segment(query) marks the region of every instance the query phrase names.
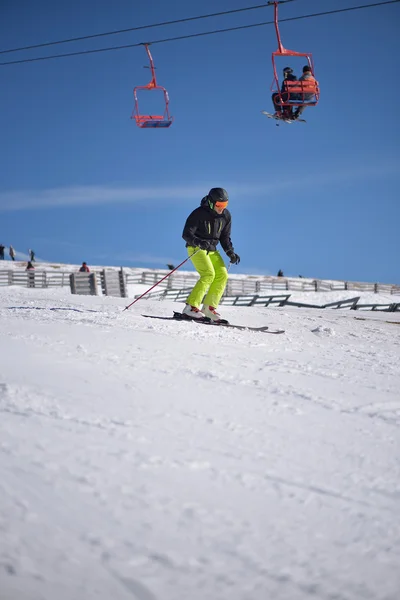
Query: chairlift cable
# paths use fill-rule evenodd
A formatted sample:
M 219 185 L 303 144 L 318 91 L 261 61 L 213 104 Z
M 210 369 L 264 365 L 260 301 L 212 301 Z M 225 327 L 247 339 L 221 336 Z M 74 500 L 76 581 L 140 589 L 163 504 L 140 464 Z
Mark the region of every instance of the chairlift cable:
M 29 59 L 23 59 L 5 62 L 0 63 L 1 66 L 20 64 L 70 57 L 131 48 L 143 46 L 143 42 L 139 43 L 129 44 L 119 46 L 107 47 L 98 49 L 81 51 L 47 56 L 43 57 L 37 57 Z M 242 30 L 269 25 L 274 25 L 274 21 L 268 21 L 247 25 L 209 31 L 155 40 L 148 43 L 153 45 L 175 41 L 180 41 L 188 39 Z M 329 11 L 281 19 L 281 23 L 336 14 L 387 5 L 399 3 L 400 0 L 387 0 L 381 2 L 340 9 L 336 9 Z
M 174 20 L 161 22 L 118 30 L 83 36 L 43 43 L 22 47 L 4 50 L 0 50 L 0 54 L 4 54 L 9 53 L 46 47 L 55 45 L 80 41 L 115 35 L 153 28 L 166 26 L 215 17 L 222 16 L 254 10 L 269 8 L 268 3 L 254 6 L 219 12 Z M 280 0 L 285 2 L 294 1 L 296 0 Z

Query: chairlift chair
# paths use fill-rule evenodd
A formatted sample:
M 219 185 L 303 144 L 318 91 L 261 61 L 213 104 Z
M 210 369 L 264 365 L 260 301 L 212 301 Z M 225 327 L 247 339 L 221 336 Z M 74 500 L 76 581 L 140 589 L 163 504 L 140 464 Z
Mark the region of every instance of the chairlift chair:
M 152 56 L 149 49 L 149 44 L 144 44 L 150 62 L 150 66 L 152 77 L 150 83 L 144 86 L 136 86 L 133 91 L 134 101 L 134 109 L 131 118 L 135 120 L 137 126 L 141 128 L 169 128 L 173 121 L 173 117 L 170 116 L 169 109 L 169 98 L 167 90 L 163 87 L 158 85 L 156 80 L 155 69 Z M 162 92 L 164 101 L 164 111 L 162 115 L 156 115 L 142 114 L 139 108 L 138 93 L 140 90 L 149 91 L 159 90 Z
M 272 59 L 274 78 L 273 82 L 271 86 L 271 91 L 277 93 L 276 102 L 283 107 L 316 106 L 318 103 L 320 95 L 319 85 L 317 81 L 286 81 L 286 91 L 282 92 L 279 82 L 276 59 L 282 57 L 304 57 L 311 69 L 311 73 L 315 79 L 313 58 L 311 53 L 305 53 L 289 50 L 283 47 L 279 30 L 278 15 L 278 7 L 279 1 L 274 1 L 267 4 L 274 4 L 274 20 L 275 28 L 278 44 L 278 49 L 272 53 Z

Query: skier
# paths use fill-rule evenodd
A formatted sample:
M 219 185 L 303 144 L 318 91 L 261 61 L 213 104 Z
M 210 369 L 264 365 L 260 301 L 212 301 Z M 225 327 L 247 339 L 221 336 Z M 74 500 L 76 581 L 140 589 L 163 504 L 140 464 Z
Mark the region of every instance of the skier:
M 5 248 L 6 247 L 2 244 L 0 244 L 0 260 L 4 260 L 5 258 L 4 254 Z
M 188 217 L 185 224 L 182 236 L 186 243 L 187 250 L 192 262 L 200 277 L 187 299 L 183 313 L 193 318 L 202 318 L 207 317 L 214 321 L 219 321 L 221 317 L 217 310 L 221 298 L 224 292 L 228 277 L 228 273 L 224 262 L 217 248 L 219 242 L 230 260 L 230 264 L 239 264 L 241 258 L 235 253 L 231 239 L 231 215 L 227 208 L 228 202 L 228 194 L 224 188 L 212 188 L 206 196 L 201 200 L 200 207 L 196 208 Z M 204 302 L 201 311 L 199 307 L 202 301 Z
M 9 248 L 9 255 L 12 261 L 15 261 L 15 251 L 12 245 L 10 245 Z

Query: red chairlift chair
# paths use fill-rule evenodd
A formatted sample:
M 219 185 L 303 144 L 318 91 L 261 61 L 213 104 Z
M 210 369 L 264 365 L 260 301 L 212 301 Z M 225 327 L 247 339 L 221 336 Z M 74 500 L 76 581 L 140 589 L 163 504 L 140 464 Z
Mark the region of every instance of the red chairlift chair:
M 169 98 L 167 90 L 164 87 L 157 85 L 154 64 L 149 48 L 149 44 L 144 44 L 150 63 L 152 78 L 150 83 L 144 86 L 136 86 L 133 91 L 134 101 L 134 109 L 131 118 L 135 120 L 138 127 L 143 128 L 167 128 L 172 124 L 173 118 L 169 113 Z M 156 115 L 140 114 L 137 92 L 140 90 L 145 90 L 150 91 L 159 90 L 163 93 L 164 99 L 164 105 L 165 107 L 163 115 Z
M 283 107 L 316 106 L 318 103 L 320 95 L 319 85 L 317 81 L 286 81 L 286 90 L 282 93 L 277 70 L 276 59 L 279 57 L 304 57 L 311 69 L 311 73 L 315 78 L 313 59 L 311 53 L 303 53 L 285 49 L 282 44 L 279 30 L 278 17 L 278 7 L 279 1 L 267 2 L 274 5 L 274 19 L 278 45 L 278 50 L 272 53 L 272 60 L 274 76 L 273 82 L 270 89 L 277 94 L 276 102 Z

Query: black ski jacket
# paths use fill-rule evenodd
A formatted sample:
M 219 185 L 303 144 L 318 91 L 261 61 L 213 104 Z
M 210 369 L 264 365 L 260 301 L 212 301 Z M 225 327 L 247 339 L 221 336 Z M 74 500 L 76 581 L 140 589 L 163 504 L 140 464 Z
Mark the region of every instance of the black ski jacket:
M 292 74 L 288 74 L 286 77 L 286 78 L 283 79 L 281 87 L 281 93 L 289 91 L 288 90 L 287 82 L 289 82 L 297 81 L 297 76 L 296 76 Z
M 230 236 L 231 234 L 231 215 L 228 209 L 225 209 L 221 215 L 218 214 L 209 207 L 207 196 L 202 199 L 200 206 L 193 211 L 186 220 L 182 236 L 186 242 L 186 246 L 197 246 L 196 239 L 206 240 L 211 242 L 211 251 L 215 251 L 219 241 L 226 254 L 227 253 L 234 250 Z

